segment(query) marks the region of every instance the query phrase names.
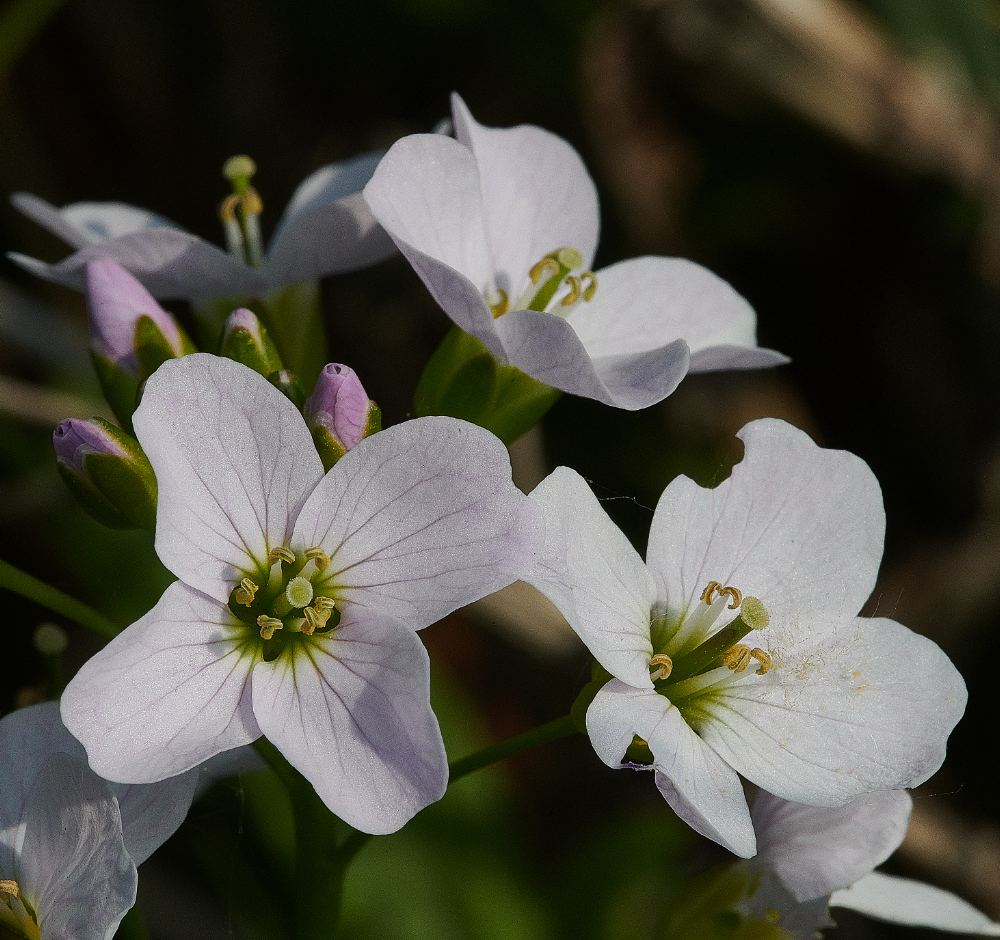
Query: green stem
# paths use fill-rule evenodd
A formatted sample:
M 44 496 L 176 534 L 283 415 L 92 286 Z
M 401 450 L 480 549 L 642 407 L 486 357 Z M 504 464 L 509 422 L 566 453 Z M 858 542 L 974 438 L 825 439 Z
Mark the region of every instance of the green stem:
M 514 736 L 452 763 L 449 768 L 450 772 L 449 785 L 471 773 L 534 747 L 572 735 L 578 731 L 571 715 L 567 715 Z
M 88 605 L 26 573 L 4 561 L 0 560 L 0 586 L 29 599 L 91 630 L 106 639 L 113 639 L 122 629 L 111 620 Z

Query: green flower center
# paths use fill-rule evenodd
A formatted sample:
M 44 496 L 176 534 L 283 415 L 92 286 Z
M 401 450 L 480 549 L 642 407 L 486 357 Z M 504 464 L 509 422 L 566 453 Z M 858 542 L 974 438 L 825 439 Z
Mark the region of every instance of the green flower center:
M 576 248 L 564 247 L 547 254 L 534 265 L 529 272 L 530 284 L 512 308 L 545 311 L 562 288 L 566 288 L 551 311 L 564 318 L 581 302 L 589 302 L 597 291 L 597 277 L 592 271 L 583 271 L 583 256 Z M 495 319 L 507 312 L 511 307 L 507 291 L 491 286 L 484 295 Z
M 0 879 L 0 940 L 39 940 L 40 934 L 36 916 L 32 908 L 22 896 L 17 882 L 13 880 Z

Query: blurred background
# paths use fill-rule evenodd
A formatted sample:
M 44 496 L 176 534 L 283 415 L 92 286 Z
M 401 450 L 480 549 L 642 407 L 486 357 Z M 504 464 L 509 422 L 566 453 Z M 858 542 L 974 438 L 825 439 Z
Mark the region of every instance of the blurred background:
M 883 485 L 889 528 L 881 582 L 865 612 L 892 616 L 943 645 L 970 683 L 969 712 L 952 737 L 946 768 L 917 792 L 911 833 L 886 870 L 936 882 L 1000 918 L 1000 805 L 996 800 L 998 682 L 990 648 L 1000 622 L 1000 3 L 994 0 L 210 0 L 6 0 L 0 12 L 0 246 L 55 262 L 69 250 L 7 205 L 6 194 L 28 190 L 57 205 L 84 200 L 123 201 L 152 209 L 220 244 L 221 163 L 236 152 L 256 159 L 266 235 L 300 179 L 322 165 L 436 126 L 456 89 L 485 125 L 538 124 L 565 136 L 582 152 L 602 195 L 603 228 L 597 266 L 645 252 L 693 257 L 732 282 L 758 310 L 760 342 L 791 355 L 792 365 L 768 372 L 691 377 L 662 405 L 632 414 L 566 396 L 514 450 L 516 479 L 528 489 L 559 463 L 579 469 L 642 552 L 655 500 L 678 472 L 709 486 L 725 477 L 742 452 L 733 434 L 750 419 L 771 414 L 800 425 L 824 446 L 850 449 L 869 462 Z M 655 938 L 685 877 L 724 856 L 677 824 L 646 775 L 609 772 L 581 737 L 545 747 L 463 781 L 401 833 L 369 843 L 348 876 L 346 934 L 377 938 Z M 50 434 L 60 418 L 106 413 L 87 358 L 86 310 L 80 294 L 33 280 L 3 259 L 0 275 L 0 556 L 127 624 L 151 607 L 171 578 L 152 552 L 152 535 L 104 530 L 77 508 L 55 473 Z M 140 873 L 140 907 L 155 940 L 227 936 L 284 940 L 287 888 L 281 861 L 291 850 L 288 808 L 277 784 L 257 774 L 217 787 Z M 434 670 L 434 697 L 452 758 L 565 713 L 587 676 L 587 657 L 552 610 L 517 588 L 424 631 Z M 418 375 L 449 324 L 400 258 L 323 284 L 332 359 L 352 365 L 391 424 L 406 418 Z M 30 636 L 47 611 L 4 592 L 0 713 L 44 695 L 45 669 Z M 833 938 L 920 938 L 923 934 L 839 912 Z M 70 630 L 69 671 L 98 648 L 92 635 Z

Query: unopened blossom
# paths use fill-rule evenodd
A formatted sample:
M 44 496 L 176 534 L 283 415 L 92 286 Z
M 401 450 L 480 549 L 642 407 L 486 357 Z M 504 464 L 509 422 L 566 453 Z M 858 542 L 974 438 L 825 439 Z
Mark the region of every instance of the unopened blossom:
M 647 407 L 669 395 L 688 372 L 755 368 L 787 362 L 783 354 L 756 347 L 754 310 L 730 285 L 697 264 L 679 258 L 641 257 L 591 271 L 598 239 L 599 213 L 595 186 L 576 151 L 560 137 L 531 125 L 498 130 L 477 124 L 457 94 L 451 99 L 456 140 L 438 134 L 406 136 L 390 149 L 363 191 L 371 209 L 446 313 L 463 330 L 479 338 L 496 358 L 555 388 L 631 410 Z
M 137 782 L 161 780 L 264 734 L 310 782 L 330 809 L 353 826 L 369 832 L 392 832 L 445 791 L 448 768 L 439 728 L 429 704 L 429 660 L 415 631 L 516 579 L 525 571 L 541 531 L 536 507 L 512 485 L 507 451 L 493 435 L 455 418 L 424 418 L 389 428 L 358 443 L 325 475 L 307 426 L 295 406 L 259 374 L 227 359 L 198 354 L 167 362 L 149 379 L 134 427 L 159 481 L 155 550 L 177 578 L 153 609 L 86 663 L 64 692 L 61 712 L 68 727 L 84 743 L 93 768 L 110 779 Z
M 889 619 L 856 616 L 874 587 L 883 546 L 884 516 L 878 482 L 862 460 L 846 452 L 820 449 L 802 432 L 781 421 L 764 418 L 741 429 L 746 454 L 727 480 L 709 490 L 682 476 L 666 487 L 653 517 L 645 563 L 604 512 L 581 476 L 561 467 L 531 494 L 547 515 L 546 558 L 530 579 L 554 600 L 610 677 L 587 711 L 587 729 L 596 752 L 609 766 L 654 770 L 657 787 L 676 813 L 696 830 L 744 857 L 753 856 L 756 843 L 739 775 L 785 799 L 820 806 L 839 806 L 868 791 L 913 786 L 930 777 L 943 760 L 947 735 L 965 710 L 966 690 L 960 675 L 937 645 Z
M 11 260 L 44 279 L 83 290 L 85 265 L 97 258 L 111 258 L 132 274 L 156 297 L 195 300 L 213 297 L 242 296 L 260 297 L 273 288 L 317 280 L 325 275 L 358 269 L 378 262 L 394 251 L 390 241 L 372 217 L 360 193 L 381 157 L 381 153 L 368 153 L 317 170 L 299 185 L 281 218 L 262 257 L 240 251 L 227 252 L 182 229 L 174 222 L 150 211 L 122 203 L 81 202 L 58 208 L 31 194 L 19 193 L 11 197 L 15 207 L 75 249 L 72 255 L 53 265 L 18 253 L 10 253 Z
M 357 374 L 348 366 L 337 363 L 329 363 L 321 371 L 313 394 L 306 402 L 303 409 L 304 417 L 327 469 L 349 450 L 370 434 L 381 429 L 381 410 L 368 396 Z
M 199 773 L 195 771 L 154 784 L 136 786 L 108 783 L 88 768 L 83 747 L 62 725 L 57 703 L 46 703 L 15 711 L 0 720 L 0 838 L 0 936 L 40 940 L 107 940 L 136 899 L 137 866 L 173 833 L 183 820 L 192 800 Z

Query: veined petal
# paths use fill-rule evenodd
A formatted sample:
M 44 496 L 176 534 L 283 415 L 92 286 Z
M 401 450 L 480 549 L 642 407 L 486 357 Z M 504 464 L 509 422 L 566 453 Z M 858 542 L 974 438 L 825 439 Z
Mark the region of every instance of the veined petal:
M 889 619 L 858 619 L 836 622 L 818 617 L 803 623 L 800 631 L 773 638 L 771 670 L 764 676 L 753 675 L 714 692 L 707 691 L 681 706 L 688 723 L 732 766 L 757 785 L 782 798 L 820 806 L 841 806 L 863 792 L 916 786 L 928 778 L 943 762 L 947 736 L 965 710 L 966 692 L 962 678 L 939 646 Z
M 270 663 L 259 662 L 253 672 L 253 705 L 262 732 L 310 782 L 333 813 L 361 831 L 382 834 L 396 831 L 425 806 L 441 798 L 447 786 L 447 761 L 437 721 L 429 703 L 429 659 L 421 642 L 406 625 L 353 607 L 333 633 L 301 643 L 301 648 Z
M 383 155 L 382 150 L 359 155 L 344 162 L 324 166 L 307 177 L 295 191 L 272 237 L 262 273 L 272 287 L 314 280 L 327 275 L 366 267 L 392 255 L 396 249 L 386 232 L 378 225 L 361 193 Z
M 819 448 L 805 433 L 778 419 L 762 419 L 746 425 L 739 434 L 745 445 L 745 459 L 734 467 L 731 477 L 712 489 L 702 488 L 684 476 L 669 484 L 658 504 L 651 527 L 646 561 L 672 614 L 695 605 L 710 580 L 734 586 L 746 596 L 759 597 L 770 615 L 771 631 L 794 630 L 801 619 L 825 612 L 848 618 L 856 614 L 873 589 L 882 553 L 884 518 L 879 484 L 863 460 L 847 452 Z
M 827 896 L 834 891 L 849 886 L 888 858 L 905 838 L 913 801 L 905 790 L 878 791 L 861 795 L 842 807 L 814 807 L 788 801 L 761 790 L 754 799 L 751 814 L 757 835 L 759 852 L 754 861 L 755 867 L 774 870 L 798 902 Z
M 338 598 L 397 618 L 418 630 L 458 608 L 502 588 L 526 573 L 543 534 L 539 512 L 532 502 L 512 485 L 508 452 L 494 435 L 466 422 L 446 417 L 428 417 L 405 422 L 366 438 L 344 456 L 321 481 L 297 517 L 292 543 L 302 549 L 320 545 L 333 560 L 325 572 Z
M 688 371 L 689 353 L 685 340 L 678 340 L 666 346 L 640 353 L 598 357 L 593 360 L 593 365 L 599 379 L 606 389 L 612 405 L 625 410 L 641 410 L 661 401 L 675 390 Z
M 475 121 L 460 97 L 452 94 L 452 111 L 457 141 L 470 149 L 479 167 L 487 239 L 499 287 L 506 289 L 513 301 L 527 283 L 527 272 L 545 255 L 566 246 L 580 250 L 586 268 L 591 265 L 599 236 L 599 209 L 596 188 L 580 156 L 566 140 L 537 126 L 525 125 L 501 129 L 484 127 Z
M 586 718 L 587 730 L 596 752 L 611 767 L 621 767 L 626 749 L 636 735 L 646 741 L 653 754 L 658 789 L 678 816 L 698 832 L 742 857 L 751 857 L 756 851 L 753 827 L 740 781 L 736 773 L 695 734 L 669 700 L 654 691 L 637 690 L 613 678 L 598 693 L 588 710 Z
M 225 604 L 235 582 L 265 563 L 271 547 L 285 545 L 300 507 L 322 476 L 322 465 L 302 416 L 292 403 L 258 373 L 233 361 L 204 354 L 195 354 L 166 362 L 150 378 L 134 418 L 136 434 L 155 471 L 159 488 L 156 531 L 156 551 L 166 566 L 187 583 Z
M 124 203 L 110 202 L 80 202 L 58 208 L 37 196 L 22 192 L 11 195 L 11 203 L 23 214 L 76 249 L 105 242 L 118 237 L 157 228 L 166 228 L 183 231 L 176 223 L 151 211 Z
M 155 607 L 84 664 L 64 692 L 61 709 L 65 725 L 85 746 L 93 770 L 107 779 L 125 783 L 152 783 L 183 772 L 218 753 L 253 741 L 261 735 L 253 716 L 248 686 L 252 660 L 242 644 L 244 625 L 235 628 L 232 613 L 224 606 L 178 582 L 169 586 Z
M 564 553 L 565 571 L 554 587 L 544 578 L 524 578 L 553 600 L 601 665 L 615 676 L 635 688 L 652 690 L 653 686 L 649 672 L 649 661 L 653 651 L 650 639 L 650 612 L 655 601 L 655 585 L 641 558 L 618 527 L 611 521 L 582 477 L 570 468 L 560 467 L 539 484 L 530 496 L 542 508 L 548 530 L 553 530 Z
M 60 262 L 52 265 L 18 253 L 9 253 L 8 257 L 33 275 L 83 291 L 85 284 L 85 269 L 88 262 L 107 257 L 117 262 L 139 280 L 154 297 L 195 300 L 207 297 L 262 294 L 267 286 L 260 273 L 196 236 L 176 229 L 163 227 L 149 229 L 84 247 Z
M 830 906 L 849 908 L 881 920 L 911 926 L 922 926 L 955 933 L 991 936 L 1000 936 L 1000 925 L 959 897 L 942 889 L 916 881 L 873 872 L 848 888 L 835 892 L 830 899 Z
M 106 783 L 89 770 L 83 760 L 56 752 L 48 761 L 27 805 L 24 844 L 14 875 L 26 899 L 34 906 L 43 940 L 102 940 L 111 936 L 124 914 L 135 902 L 137 879 L 136 865 L 125 849 L 117 802 Z

